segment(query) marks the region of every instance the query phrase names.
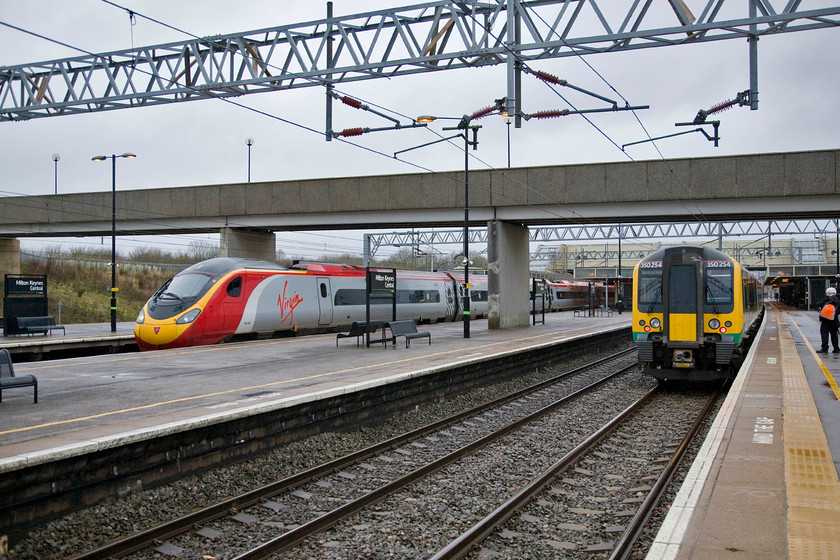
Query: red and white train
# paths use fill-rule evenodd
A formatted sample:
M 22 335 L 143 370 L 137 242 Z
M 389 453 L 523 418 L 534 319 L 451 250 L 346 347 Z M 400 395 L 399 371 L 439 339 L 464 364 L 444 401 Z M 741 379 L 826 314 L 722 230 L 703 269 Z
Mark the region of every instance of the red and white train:
M 198 263 L 173 276 L 149 300 L 138 315 L 135 326 L 135 337 L 140 350 L 171 348 L 213 344 L 232 339 L 287 332 L 336 329 L 366 319 L 365 268 L 338 264 L 301 263 L 289 268 L 256 259 L 217 258 Z M 419 322 L 453 321 L 462 318 L 463 279 L 444 272 L 397 271 L 397 320 L 413 319 Z M 470 275 L 471 315 L 477 318 L 488 313 L 487 293 L 487 275 Z M 389 321 L 392 317 L 391 301 L 381 300 L 371 301 L 371 319 Z
M 560 280 L 546 282 L 546 289 L 548 293 L 547 310 L 554 311 L 574 310 L 579 309 L 586 305 L 598 306 L 603 304 L 605 297 L 605 289 L 603 283 L 593 283 L 577 281 Z M 590 289 L 592 293 L 590 301 Z

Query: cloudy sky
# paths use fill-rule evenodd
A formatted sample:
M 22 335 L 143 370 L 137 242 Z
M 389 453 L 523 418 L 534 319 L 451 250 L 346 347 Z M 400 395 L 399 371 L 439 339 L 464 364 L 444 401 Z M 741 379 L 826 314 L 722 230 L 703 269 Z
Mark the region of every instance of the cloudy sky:
M 238 182 L 247 180 L 248 137 L 255 139 L 251 154 L 251 181 L 259 181 L 455 170 L 462 168 L 463 155 L 455 146 L 440 145 L 406 153 L 401 162 L 389 156 L 395 151 L 435 140 L 431 132 L 418 129 L 363 135 L 351 143 L 325 142 L 322 135 L 215 99 L 161 106 L 0 124 L 0 196 L 50 194 L 55 189 L 53 153 L 58 153 L 58 193 L 110 190 L 110 165 L 91 163 L 92 155 L 134 152 L 138 159 L 118 161 L 117 180 L 119 190 Z M 620 149 L 616 146 L 644 139 L 647 132 L 654 137 L 687 130 L 673 126 L 749 87 L 748 48 L 744 39 L 723 42 L 596 55 L 581 59 L 569 58 L 533 62 L 529 65 L 621 103 L 651 106 L 643 111 L 594 115 L 589 122 L 577 116 L 529 122 L 519 129 L 509 128 L 512 167 L 655 159 L 660 157 L 652 143 Z M 722 121 L 720 148 L 695 133 L 657 142 L 664 158 L 694 157 L 839 148 L 840 28 L 764 37 L 759 44 L 759 111 L 736 107 L 716 116 Z M 185 35 L 138 16 L 133 26 L 125 11 L 98 0 L 33 0 L 0 2 L 0 21 L 91 52 L 103 52 L 188 39 Z M 400 115 L 436 114 L 457 116 L 484 108 L 506 93 L 504 67 L 454 71 L 340 85 L 338 91 Z M 216 0 L 123 0 L 120 5 L 198 36 L 224 34 L 324 18 L 326 2 L 297 2 L 289 0 L 255 0 L 245 3 Z M 325 130 L 324 93 L 319 87 L 240 97 L 238 103 L 318 131 Z M 0 25 L 0 66 L 76 56 L 79 52 Z M 314 257 L 326 252 L 361 252 L 360 234 L 278 234 L 278 244 L 287 254 Z M 500 117 L 483 118 L 474 168 L 507 167 L 507 128 Z M 525 112 L 569 108 L 553 90 L 527 77 L 523 97 Z M 334 129 L 388 124 L 376 118 L 338 103 L 334 104 Z M 334 13 L 338 16 L 399 5 L 390 1 L 334 0 Z M 600 101 L 563 89 L 561 93 L 579 108 L 604 107 Z M 194 238 L 167 236 L 156 241 L 176 251 L 184 249 Z M 118 246 L 126 252 L 148 240 L 123 238 Z M 802 10 L 836 4 L 804 0 Z M 694 13 L 702 12 L 699 0 L 685 0 Z M 215 243 L 219 236 L 204 236 Z

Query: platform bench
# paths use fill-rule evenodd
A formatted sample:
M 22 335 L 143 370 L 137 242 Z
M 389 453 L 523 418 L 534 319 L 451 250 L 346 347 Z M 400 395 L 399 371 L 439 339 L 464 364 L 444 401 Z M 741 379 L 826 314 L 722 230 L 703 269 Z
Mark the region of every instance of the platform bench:
M 429 332 L 418 332 L 414 320 L 405 320 L 401 321 L 392 321 L 387 324 L 391 331 L 393 344 L 396 345 L 396 338 L 399 336 L 405 336 L 406 348 L 410 347 L 410 340 L 425 337 L 429 339 L 429 346 L 431 343 L 431 336 Z
M 45 335 L 51 334 L 53 330 L 60 330 L 66 335 L 65 327 L 60 325 L 56 325 L 55 320 L 53 316 L 41 316 L 37 317 L 16 317 L 19 334 L 32 334 L 41 333 Z
M 34 403 L 38 403 L 38 395 L 37 380 L 34 375 L 15 376 L 14 369 L 12 363 L 11 356 L 8 349 L 0 349 L 0 402 L 2 402 L 2 391 L 7 389 L 25 387 L 30 386 L 34 387 Z
M 374 333 L 381 328 L 382 330 L 382 336 L 381 340 L 371 340 L 372 343 L 381 343 L 386 342 L 384 328 L 385 323 L 382 321 L 372 321 L 368 322 L 353 322 L 348 333 L 338 333 L 336 339 L 336 346 L 338 346 L 338 339 L 356 337 L 357 339 L 357 348 L 360 344 L 360 339 L 369 333 Z
M 577 317 L 580 316 L 587 316 L 589 309 L 589 307 L 590 306 L 586 305 L 580 308 L 581 309 L 574 310 L 573 316 Z

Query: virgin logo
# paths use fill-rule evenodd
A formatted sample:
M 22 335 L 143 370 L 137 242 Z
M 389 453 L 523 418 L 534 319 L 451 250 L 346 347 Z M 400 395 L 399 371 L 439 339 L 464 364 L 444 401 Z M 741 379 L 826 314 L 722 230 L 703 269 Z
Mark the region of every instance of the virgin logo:
M 281 323 L 293 324 L 293 312 L 295 308 L 303 302 L 303 298 L 296 292 L 287 298 L 286 291 L 288 287 L 288 281 L 285 281 L 283 291 L 278 297 L 278 301 L 277 303 L 280 309 L 281 319 Z

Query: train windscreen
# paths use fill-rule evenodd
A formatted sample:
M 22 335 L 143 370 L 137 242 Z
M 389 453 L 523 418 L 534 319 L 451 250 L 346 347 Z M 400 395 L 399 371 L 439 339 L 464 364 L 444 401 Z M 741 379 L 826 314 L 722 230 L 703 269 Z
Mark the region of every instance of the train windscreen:
M 723 313 L 731 312 L 734 305 L 734 287 L 732 263 L 727 261 L 709 261 L 706 263 L 705 280 L 705 289 L 706 293 L 705 300 L 705 312 Z
M 161 319 L 170 317 L 188 308 L 201 298 L 212 286 L 219 279 L 220 275 L 197 272 L 183 272 L 173 277 L 158 290 L 147 304 L 148 311 L 150 316 L 155 319 Z
M 658 264 L 658 268 L 654 266 L 646 267 L 639 266 L 638 277 L 637 298 L 639 311 L 647 313 L 662 311 L 662 262 L 656 263 L 642 263 L 642 265 L 654 265 Z

